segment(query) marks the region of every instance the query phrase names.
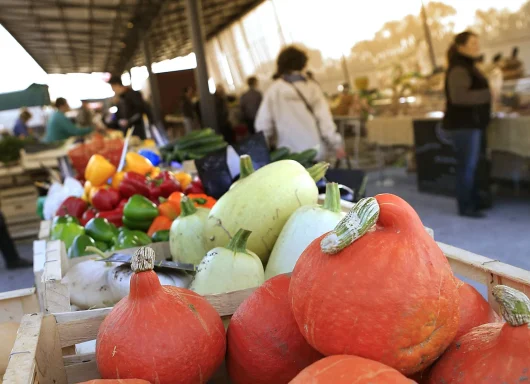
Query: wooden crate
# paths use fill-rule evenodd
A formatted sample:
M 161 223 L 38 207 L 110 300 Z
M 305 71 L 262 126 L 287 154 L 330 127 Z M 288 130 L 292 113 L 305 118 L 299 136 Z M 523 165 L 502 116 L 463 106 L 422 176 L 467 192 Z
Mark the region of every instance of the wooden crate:
M 24 186 L 0 190 L 0 205 L 11 235 L 15 239 L 29 237 L 37 235 L 39 228 L 39 218 L 36 213 L 38 193 L 34 186 Z
M 96 339 L 100 324 L 112 308 L 83 311 L 60 313 L 49 315 L 36 313 L 24 316 L 22 320 L 4 379 L 4 384 L 58 384 L 77 383 L 93 379 L 99 378 L 94 353 L 79 355 L 63 355 L 64 351 L 74 345 Z M 218 295 L 209 295 L 205 297 L 218 312 L 223 319 L 230 318 L 237 308 L 256 288 Z M 228 384 L 227 375 L 223 364 L 209 383 L 213 384 Z
M 26 314 L 37 312 L 40 310 L 35 288 L 27 288 L 23 289 L 0 293 L 0 323 L 9 322 L 20 322 L 23 316 Z

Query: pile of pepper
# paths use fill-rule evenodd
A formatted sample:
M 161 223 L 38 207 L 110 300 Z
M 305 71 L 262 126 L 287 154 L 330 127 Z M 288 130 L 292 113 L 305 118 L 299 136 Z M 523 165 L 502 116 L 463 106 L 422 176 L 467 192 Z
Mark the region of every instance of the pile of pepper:
M 201 181 L 184 172 L 175 173 L 155 167 L 149 159 L 137 153 L 130 152 L 126 156 L 126 165 L 123 172 L 117 172 L 116 167 L 101 155 L 93 155 L 86 168 L 83 198 L 70 197 L 64 201 L 58 210 L 52 226 L 51 238 L 63 240 L 68 250 L 68 257 L 76 257 L 86 255 L 86 246 L 93 246 L 103 251 L 109 251 L 145 245 L 151 242 L 168 241 L 171 224 L 180 214 L 180 199 L 186 194 L 198 206 L 211 208 L 216 200 L 205 194 Z

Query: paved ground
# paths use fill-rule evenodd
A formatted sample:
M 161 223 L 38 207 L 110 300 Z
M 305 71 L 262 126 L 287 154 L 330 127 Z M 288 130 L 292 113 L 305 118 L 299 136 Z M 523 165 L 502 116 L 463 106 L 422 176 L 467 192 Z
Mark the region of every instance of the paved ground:
M 389 169 L 386 173 L 394 182 L 394 186 L 383 186 L 377 184 L 378 176 L 375 172 L 370 175 L 370 180 L 367 187 L 367 193 L 371 195 L 384 192 L 394 193 L 404 198 L 417 210 L 425 225 L 434 229 L 437 240 L 495 259 L 526 269 L 530 270 L 530 204 L 530 198 L 504 197 L 497 197 L 494 208 L 488 212 L 488 218 L 481 220 L 466 219 L 456 216 L 456 205 L 453 199 L 445 197 L 419 193 L 416 186 L 416 176 L 412 174 L 407 174 L 401 169 Z M 4 291 L 28 287 L 33 285 L 33 273 L 32 269 L 13 271 L 8 271 L 0 264 L 0 291 Z M 24 258 L 32 259 L 32 242 L 18 243 L 19 251 Z

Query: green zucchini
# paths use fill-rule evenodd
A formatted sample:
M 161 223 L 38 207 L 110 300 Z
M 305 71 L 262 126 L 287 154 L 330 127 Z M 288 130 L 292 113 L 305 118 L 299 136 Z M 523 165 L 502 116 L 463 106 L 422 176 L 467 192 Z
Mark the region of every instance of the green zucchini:
M 210 128 L 206 128 L 201 130 L 193 131 L 190 133 L 177 140 L 178 141 L 174 144 L 176 145 L 180 145 L 185 143 L 202 137 L 206 137 L 210 136 L 215 135 L 215 131 L 214 130 Z
M 290 154 L 290 150 L 289 149 L 285 147 L 281 147 L 271 152 L 270 155 L 271 162 L 279 161 L 280 160 L 284 159 Z
M 319 152 L 315 149 L 309 149 L 304 151 L 299 154 L 299 162 L 304 163 L 310 162 L 314 160 L 318 153 Z
M 179 143 L 174 147 L 180 150 L 192 150 L 200 148 L 207 145 L 221 142 L 225 141 L 221 135 L 212 135 L 210 136 L 200 137 L 183 143 Z
M 188 152 L 200 155 L 204 155 L 227 147 L 228 144 L 226 142 L 222 141 L 222 142 L 210 144 L 211 145 L 204 146 L 194 149 L 193 150 Z

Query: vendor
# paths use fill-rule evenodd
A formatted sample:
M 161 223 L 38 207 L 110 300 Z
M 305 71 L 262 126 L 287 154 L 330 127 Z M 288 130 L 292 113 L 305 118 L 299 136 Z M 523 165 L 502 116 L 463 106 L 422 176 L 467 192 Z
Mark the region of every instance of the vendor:
M 55 105 L 57 109 L 52 115 L 48 121 L 44 141 L 48 143 L 67 139 L 73 136 L 83 136 L 92 132 L 95 129 L 91 127 L 78 127 L 64 115 L 70 110 L 68 102 L 63 98 L 61 97 L 56 100 Z
M 25 108 L 23 108 L 20 113 L 19 117 L 15 123 L 13 131 L 14 136 L 21 138 L 29 137 L 32 133 L 30 129 L 27 124 L 32 117 L 32 114 Z

